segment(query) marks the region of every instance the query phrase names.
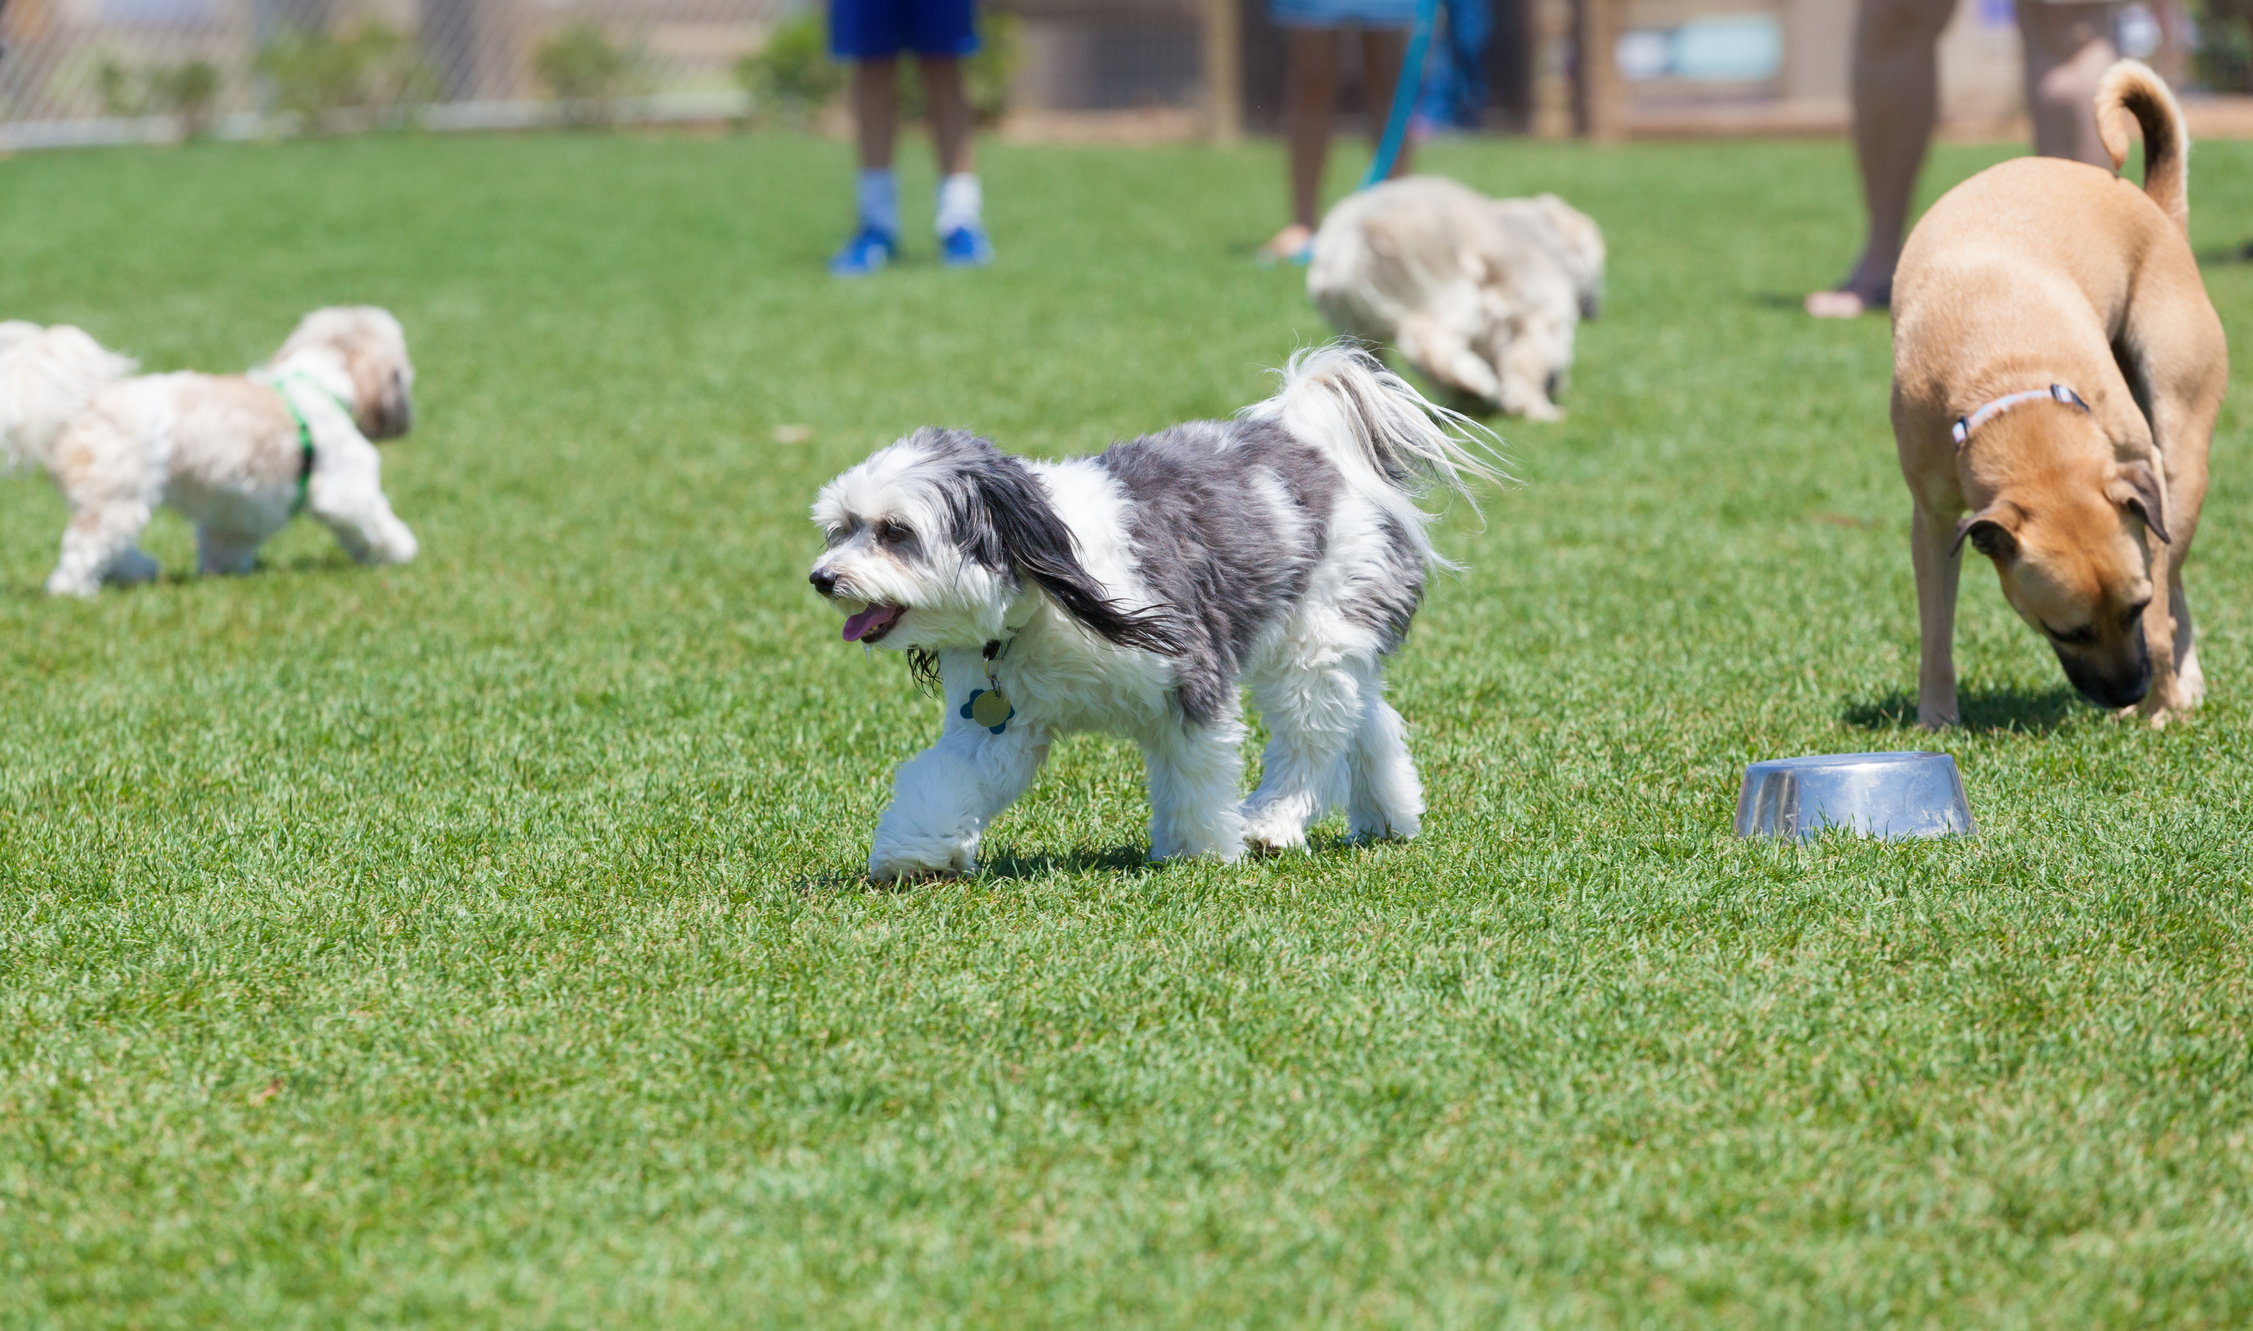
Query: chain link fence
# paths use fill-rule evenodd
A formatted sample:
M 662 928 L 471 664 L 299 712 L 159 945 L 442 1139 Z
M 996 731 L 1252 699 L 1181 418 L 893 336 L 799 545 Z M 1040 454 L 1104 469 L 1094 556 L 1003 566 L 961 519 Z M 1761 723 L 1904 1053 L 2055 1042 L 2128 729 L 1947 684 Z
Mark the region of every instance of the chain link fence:
M 743 115 L 749 106 L 738 61 L 761 48 L 794 0 L 0 0 L 0 149 L 165 140 L 201 133 L 241 139 L 269 133 L 340 132 L 414 122 L 433 128 L 519 127 L 587 120 L 715 119 Z

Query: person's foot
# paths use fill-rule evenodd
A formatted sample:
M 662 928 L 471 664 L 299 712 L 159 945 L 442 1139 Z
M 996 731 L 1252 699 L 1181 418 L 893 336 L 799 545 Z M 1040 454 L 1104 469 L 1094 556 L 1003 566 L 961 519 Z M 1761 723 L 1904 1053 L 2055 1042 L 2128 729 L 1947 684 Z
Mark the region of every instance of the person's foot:
M 987 234 L 981 226 L 969 225 L 956 228 L 941 237 L 941 262 L 950 267 L 982 267 L 990 264 L 994 257 L 993 247 Z
M 1261 248 L 1258 257 L 1263 264 L 1287 263 L 1297 265 L 1305 265 L 1311 261 L 1314 229 L 1302 224 L 1294 223 L 1282 229 Z
M 1870 312 L 1887 309 L 1890 299 L 1890 280 L 1871 280 L 1858 271 L 1836 289 L 1814 292 L 1805 297 L 1803 307 L 1807 314 L 1815 318 L 1852 319 Z
M 828 270 L 833 276 L 850 278 L 869 275 L 886 266 L 898 251 L 895 238 L 872 226 L 862 226 L 828 262 Z

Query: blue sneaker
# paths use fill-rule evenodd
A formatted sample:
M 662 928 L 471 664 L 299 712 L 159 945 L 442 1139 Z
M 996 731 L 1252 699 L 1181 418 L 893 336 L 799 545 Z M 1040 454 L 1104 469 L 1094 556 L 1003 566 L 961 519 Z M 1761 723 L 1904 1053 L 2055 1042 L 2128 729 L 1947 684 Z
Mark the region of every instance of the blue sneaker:
M 990 265 L 995 255 L 989 238 L 981 226 L 963 226 L 948 232 L 941 240 L 941 257 L 944 264 L 950 267 L 980 267 Z
M 872 226 L 862 226 L 828 262 L 828 271 L 834 276 L 844 278 L 867 276 L 886 266 L 898 251 L 895 238 Z

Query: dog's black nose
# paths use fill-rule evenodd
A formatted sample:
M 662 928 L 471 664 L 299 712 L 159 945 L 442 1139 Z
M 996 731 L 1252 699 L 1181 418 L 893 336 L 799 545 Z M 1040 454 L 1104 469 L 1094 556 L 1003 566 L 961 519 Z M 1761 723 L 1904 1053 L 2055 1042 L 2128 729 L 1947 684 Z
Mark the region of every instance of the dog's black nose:
M 823 570 L 816 570 L 810 574 L 809 580 L 818 593 L 826 597 L 833 596 L 837 583 L 836 575 Z

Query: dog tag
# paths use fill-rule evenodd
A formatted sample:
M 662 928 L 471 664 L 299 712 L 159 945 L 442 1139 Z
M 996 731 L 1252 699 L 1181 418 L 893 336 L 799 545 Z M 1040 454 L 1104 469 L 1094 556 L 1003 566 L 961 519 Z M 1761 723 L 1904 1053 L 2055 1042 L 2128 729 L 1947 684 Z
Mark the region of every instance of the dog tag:
M 1004 733 L 1008 721 L 1014 718 L 1014 708 L 1004 692 L 997 688 L 974 690 L 958 714 L 997 735 Z

